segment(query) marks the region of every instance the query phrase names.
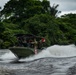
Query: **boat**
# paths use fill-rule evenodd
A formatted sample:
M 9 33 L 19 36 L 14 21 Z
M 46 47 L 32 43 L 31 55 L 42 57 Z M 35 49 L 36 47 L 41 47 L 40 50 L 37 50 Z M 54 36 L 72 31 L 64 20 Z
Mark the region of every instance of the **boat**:
M 23 58 L 25 58 L 29 56 L 34 55 L 42 51 L 44 47 L 43 46 L 44 41 L 45 43 L 45 39 L 43 37 L 32 35 L 34 34 L 18 34 L 16 35 L 15 35 L 18 41 L 18 44 L 14 45 L 16 46 L 10 47 L 9 48 L 9 49 L 18 59 Z

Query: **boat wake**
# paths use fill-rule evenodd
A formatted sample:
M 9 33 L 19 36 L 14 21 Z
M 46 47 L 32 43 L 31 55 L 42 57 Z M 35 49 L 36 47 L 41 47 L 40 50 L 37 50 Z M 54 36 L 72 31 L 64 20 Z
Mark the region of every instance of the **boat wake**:
M 60 45 L 62 46 L 58 45 L 54 45 L 52 46 L 51 46 L 37 54 L 38 55 L 31 56 L 24 59 L 19 60 L 22 61 L 30 61 L 42 58 L 51 57 L 57 58 L 61 58 L 64 57 L 62 58 L 66 57 L 64 58 L 68 57 L 72 57 L 76 56 L 76 46 L 74 45 Z
M 10 62 L 17 59 L 16 57 L 11 51 L 7 50 L 6 51 L 8 52 L 6 52 L 0 56 L 0 62 Z
M 54 45 L 52 46 L 51 46 L 43 50 L 39 53 L 35 55 L 22 59 L 18 60 L 21 61 L 26 61 L 24 62 L 28 61 L 32 61 L 37 59 L 49 57 L 61 58 L 64 57 L 62 58 L 67 57 L 71 57 L 76 56 L 76 46 L 74 45 L 60 45 L 62 46 L 58 45 Z M 15 56 L 10 50 L 8 53 L 6 53 L 0 57 L 0 59 L 5 60 L 11 60 L 12 58 L 12 60 L 17 58 Z

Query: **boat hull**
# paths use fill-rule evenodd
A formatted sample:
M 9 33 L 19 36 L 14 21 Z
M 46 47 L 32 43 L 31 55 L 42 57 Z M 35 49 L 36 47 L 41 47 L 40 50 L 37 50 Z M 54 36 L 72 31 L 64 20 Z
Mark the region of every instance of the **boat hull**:
M 14 55 L 20 59 L 21 58 L 25 58 L 31 55 L 34 55 L 35 53 L 33 48 L 23 47 L 11 47 L 8 49 L 12 51 L 13 54 L 14 52 Z

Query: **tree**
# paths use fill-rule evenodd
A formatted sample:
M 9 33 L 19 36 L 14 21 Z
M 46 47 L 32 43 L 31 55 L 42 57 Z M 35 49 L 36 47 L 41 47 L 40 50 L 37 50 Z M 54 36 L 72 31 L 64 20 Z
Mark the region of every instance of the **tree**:
M 69 43 L 74 43 L 76 39 L 75 36 L 76 38 L 76 14 L 66 14 L 68 15 L 63 15 L 62 17 L 58 19 L 59 23 L 58 23 L 60 28 L 64 34 L 65 38 L 66 36 L 66 41 L 67 39 Z
M 61 16 L 62 20 L 66 23 L 70 23 L 70 26 L 75 29 L 76 29 L 76 14 L 69 13 L 71 14 L 66 14 Z
M 5 28 L 2 22 L 0 22 L 0 39 L 2 34 L 4 32 Z
M 56 17 L 58 13 L 60 13 L 62 12 L 57 10 L 59 9 L 57 9 L 59 5 L 57 4 L 58 5 L 52 4 L 54 5 L 50 7 L 49 12 L 50 15 Z
M 43 8 L 41 4 L 41 1 L 37 0 L 10 0 L 4 7 L 4 8 L 1 12 L 2 16 L 4 13 L 5 17 L 11 16 L 12 14 L 12 20 L 14 18 L 19 20 L 26 19 L 35 15 L 36 14 L 41 14 L 43 12 Z
M 52 16 L 56 16 L 56 15 L 58 12 L 57 7 L 60 5 L 53 5 L 51 8 L 50 3 L 50 1 L 44 0 L 43 1 L 37 0 L 11 0 L 3 7 L 5 8 L 1 11 L 1 15 L 4 15 L 5 16 L 5 20 L 6 19 L 9 17 L 13 23 L 22 21 L 23 19 L 27 19 L 34 16 L 34 15 L 39 14 L 46 14 L 44 13 L 48 14 L 48 13 Z
M 25 23 L 25 24 L 22 28 L 24 31 L 25 29 L 25 32 L 37 35 L 38 36 L 42 36 L 46 37 L 47 41 L 46 45 L 47 44 L 48 45 L 59 44 L 63 44 L 63 41 L 66 39 L 63 37 L 64 33 L 60 30 L 59 26 L 56 21 L 58 19 L 53 18 L 55 17 L 50 16 L 47 14 L 42 14 L 40 15 L 36 15 L 24 21 Z

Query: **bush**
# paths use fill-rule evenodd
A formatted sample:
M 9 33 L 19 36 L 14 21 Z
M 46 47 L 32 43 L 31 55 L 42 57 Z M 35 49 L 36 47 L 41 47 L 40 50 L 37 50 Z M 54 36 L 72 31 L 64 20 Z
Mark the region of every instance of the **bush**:
M 11 43 L 8 41 L 6 41 L 4 42 L 2 47 L 5 48 L 6 48 L 10 47 Z

